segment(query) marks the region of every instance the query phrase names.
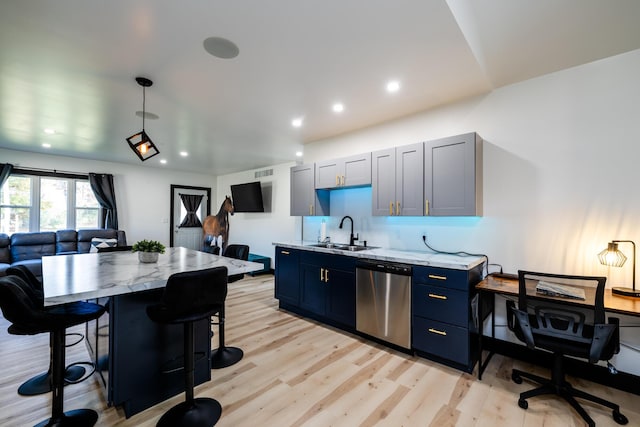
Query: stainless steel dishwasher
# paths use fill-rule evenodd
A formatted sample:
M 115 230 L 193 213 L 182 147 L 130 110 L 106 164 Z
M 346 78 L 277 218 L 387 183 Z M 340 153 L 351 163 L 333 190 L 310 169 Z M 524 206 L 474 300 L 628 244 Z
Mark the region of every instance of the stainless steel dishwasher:
M 361 332 L 407 349 L 411 349 L 411 279 L 412 269 L 410 265 L 377 261 L 363 260 L 356 263 L 356 329 Z

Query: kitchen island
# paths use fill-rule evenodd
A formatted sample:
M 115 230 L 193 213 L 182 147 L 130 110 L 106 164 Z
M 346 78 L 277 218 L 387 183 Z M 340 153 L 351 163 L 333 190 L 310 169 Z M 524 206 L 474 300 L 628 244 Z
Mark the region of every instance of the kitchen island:
M 477 332 L 478 328 L 478 311 L 475 285 L 482 279 L 486 259 L 481 256 L 459 256 L 447 254 L 360 247 L 352 248 L 347 245 L 339 247 L 323 247 L 314 242 L 276 242 L 275 294 L 281 308 L 368 338 L 405 352 L 422 356 L 471 373 L 478 358 Z M 380 334 L 372 334 L 362 320 L 374 316 Z M 406 283 L 395 279 L 400 275 L 410 276 L 409 285 L 400 290 L 397 284 Z M 408 340 L 398 345 L 391 335 L 408 336 Z M 371 297 L 363 297 L 373 285 L 380 289 Z M 406 306 L 405 310 L 396 309 L 399 304 Z M 373 278 L 382 273 L 379 279 Z
M 137 253 L 121 252 L 91 253 L 43 257 L 43 285 L 46 305 L 53 305 L 82 300 L 94 300 L 107 307 L 107 313 L 99 319 L 87 325 L 87 340 L 90 354 L 105 387 L 108 405 L 122 406 L 127 417 L 184 391 L 184 377 L 180 368 L 183 350 L 182 325 L 165 325 L 153 322 L 146 316 L 146 307 L 159 301 L 168 277 L 175 273 L 223 266 L 227 267 L 229 275 L 245 273 L 261 269 L 261 264 L 243 261 L 179 247 L 174 247 L 161 254 L 157 263 L 139 263 Z M 211 379 L 209 360 L 211 350 L 210 321 L 206 318 L 195 325 L 196 353 L 202 355 L 196 360 L 195 373 L 196 385 Z

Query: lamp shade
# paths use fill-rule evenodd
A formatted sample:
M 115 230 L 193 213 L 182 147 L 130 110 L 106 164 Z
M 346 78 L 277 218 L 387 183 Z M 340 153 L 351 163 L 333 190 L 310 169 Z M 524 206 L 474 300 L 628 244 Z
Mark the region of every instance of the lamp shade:
M 150 138 L 143 129 L 142 131 L 135 134 L 127 138 L 126 139 L 130 147 L 142 161 L 144 161 L 160 153 L 155 145 Z
M 605 249 L 598 254 L 598 258 L 601 264 L 609 266 L 618 267 L 622 267 L 628 258 L 618 249 L 618 243 L 610 242 L 608 245 L 607 249 Z

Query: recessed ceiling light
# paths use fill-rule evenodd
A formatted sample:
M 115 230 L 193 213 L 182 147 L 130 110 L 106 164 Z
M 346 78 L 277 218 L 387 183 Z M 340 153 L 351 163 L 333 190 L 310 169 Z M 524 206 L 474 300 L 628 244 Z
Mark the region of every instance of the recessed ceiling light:
M 303 122 L 302 118 L 295 118 L 297 119 L 293 119 L 291 123 L 293 127 L 301 127 Z
M 167 162 L 167 160 L 165 159 L 161 159 L 160 162 L 162 164 L 166 164 Z
M 210 37 L 205 39 L 203 43 L 204 49 L 210 54 L 216 57 L 224 59 L 231 59 L 236 57 L 239 53 L 239 49 L 236 44 L 227 39 L 219 37 Z
M 180 151 L 180 153 L 179 154 L 184 157 L 188 156 L 188 152 L 184 151 Z
M 332 108 L 334 112 L 339 113 L 343 111 L 344 111 L 344 105 L 341 103 L 335 103 Z
M 393 93 L 398 91 L 400 87 L 400 83 L 397 81 L 393 80 L 388 82 L 386 88 L 388 92 Z
M 45 128 L 44 131 L 44 133 L 51 135 L 55 134 L 56 133 L 55 129 L 51 128 Z
M 295 153 L 297 157 L 301 157 L 303 156 L 303 152 L 299 151 Z
M 44 148 L 51 148 L 51 144 L 45 143 L 43 143 L 42 146 Z

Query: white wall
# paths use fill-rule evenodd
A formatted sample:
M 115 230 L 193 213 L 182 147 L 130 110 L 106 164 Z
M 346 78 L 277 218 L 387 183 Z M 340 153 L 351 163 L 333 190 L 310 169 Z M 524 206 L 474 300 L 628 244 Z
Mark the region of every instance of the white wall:
M 352 215 L 355 221 L 355 231 L 372 244 L 408 249 L 424 250 L 421 235 L 425 232 L 432 246 L 445 251 L 464 251 L 487 254 L 492 262 L 500 263 L 508 273 L 521 268 L 580 274 L 609 274 L 608 286 L 631 282 L 631 265 L 609 269 L 598 264 L 596 255 L 612 239 L 630 239 L 640 243 L 640 200 L 637 196 L 638 180 L 637 163 L 640 158 L 640 79 L 640 50 L 498 89 L 489 94 L 346 135 L 305 145 L 305 163 L 473 131 L 477 131 L 484 140 L 484 216 L 476 218 L 380 218 L 369 215 L 371 199 L 364 189 L 332 191 L 328 234 L 338 241 L 345 241 L 345 232 L 336 228 L 341 215 Z M 305 239 L 316 239 L 320 218 L 305 218 Z M 621 245 L 620 249 L 631 256 L 630 246 Z
M 147 167 L 141 164 L 137 166 L 48 155 L 0 149 L 0 162 L 12 163 L 15 167 L 52 169 L 80 173 L 96 172 L 113 174 L 118 212 L 119 228 L 126 231 L 128 244 L 132 244 L 141 239 L 151 239 L 158 240 L 168 246 L 169 242 L 170 194 L 170 185 L 174 184 L 192 186 L 212 187 L 212 199 L 215 200 L 216 177 Z
M 250 246 L 250 252 L 270 257 L 272 269 L 275 265 L 275 249 L 272 243 L 280 241 L 289 241 L 300 238 L 299 231 L 302 218 L 290 216 L 290 167 L 296 163 L 287 163 L 269 167 L 221 176 L 217 177 L 217 202 L 212 204 L 212 214 L 217 213 L 226 195 L 231 195 L 230 186 L 234 184 L 238 184 L 256 181 L 260 181 L 263 188 L 263 194 L 272 196 L 270 202 L 265 197 L 265 213 L 235 213 L 230 219 L 229 243 L 246 244 Z M 258 178 L 254 177 L 256 171 L 262 171 L 266 169 L 273 169 L 273 175 Z

